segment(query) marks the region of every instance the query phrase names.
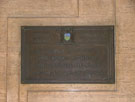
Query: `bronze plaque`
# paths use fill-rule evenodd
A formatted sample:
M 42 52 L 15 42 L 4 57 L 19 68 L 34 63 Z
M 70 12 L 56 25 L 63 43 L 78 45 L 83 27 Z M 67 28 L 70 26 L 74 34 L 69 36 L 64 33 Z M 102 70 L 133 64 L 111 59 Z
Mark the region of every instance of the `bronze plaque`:
M 49 83 L 88 83 L 111 84 L 115 83 L 115 75 L 114 52 L 114 26 L 22 26 L 21 29 L 21 82 L 22 84 Z

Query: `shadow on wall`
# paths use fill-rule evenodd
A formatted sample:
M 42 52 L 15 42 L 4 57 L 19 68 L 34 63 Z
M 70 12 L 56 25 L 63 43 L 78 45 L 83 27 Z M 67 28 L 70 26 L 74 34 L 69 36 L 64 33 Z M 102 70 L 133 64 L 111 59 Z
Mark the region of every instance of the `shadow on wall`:
M 133 6 L 133 9 L 135 10 L 135 0 L 130 0 L 131 4 Z M 134 11 L 135 12 L 135 11 Z
M 135 0 L 129 0 L 129 4 L 134 5 L 135 8 Z

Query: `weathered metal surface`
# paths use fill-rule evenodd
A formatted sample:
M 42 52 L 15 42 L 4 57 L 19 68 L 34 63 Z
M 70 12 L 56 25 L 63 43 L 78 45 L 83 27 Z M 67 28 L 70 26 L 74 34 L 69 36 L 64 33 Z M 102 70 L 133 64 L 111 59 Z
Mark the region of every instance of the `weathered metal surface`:
M 112 26 L 41 26 L 23 26 L 21 29 L 21 81 L 23 84 L 36 83 L 109 83 L 107 84 L 115 83 L 115 76 L 114 53 L 114 27 Z

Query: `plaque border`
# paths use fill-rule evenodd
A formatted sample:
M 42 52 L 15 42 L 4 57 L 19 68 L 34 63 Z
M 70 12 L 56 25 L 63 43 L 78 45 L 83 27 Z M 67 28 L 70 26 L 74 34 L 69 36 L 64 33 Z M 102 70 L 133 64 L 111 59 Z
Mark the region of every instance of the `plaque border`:
M 115 84 L 115 43 L 114 34 L 115 36 L 114 31 L 114 27 L 112 24 L 112 26 L 21 26 L 21 55 L 23 50 L 24 51 L 23 47 L 24 47 L 23 43 L 25 39 L 25 36 L 22 34 L 26 33 L 24 32 L 28 30 L 33 30 L 34 27 L 34 31 L 36 29 L 41 29 L 45 27 L 56 27 L 60 28 L 61 27 L 65 28 L 70 27 L 68 28 L 81 27 L 85 27 L 91 30 L 91 29 L 95 29 L 95 27 L 96 27 L 96 30 L 100 29 L 100 31 L 102 27 L 102 30 L 110 29 L 107 31 L 110 31 L 108 32 L 112 34 L 108 34 L 109 44 L 108 49 L 110 50 L 108 50 L 109 61 L 108 70 L 109 68 L 108 72 L 108 76 L 106 80 L 95 81 L 93 82 L 94 81 L 84 82 L 46 82 L 43 80 L 39 81 L 31 80 L 25 80 L 24 76 L 23 78 L 22 76 L 26 74 L 25 73 L 22 67 L 21 69 L 21 83 L 24 84 Z M 21 60 L 21 66 L 24 66 L 25 68 L 25 65 L 23 61 Z M 24 54 L 21 58 L 22 59 L 23 57 L 25 60 Z M 89 28 L 90 27 L 92 28 Z

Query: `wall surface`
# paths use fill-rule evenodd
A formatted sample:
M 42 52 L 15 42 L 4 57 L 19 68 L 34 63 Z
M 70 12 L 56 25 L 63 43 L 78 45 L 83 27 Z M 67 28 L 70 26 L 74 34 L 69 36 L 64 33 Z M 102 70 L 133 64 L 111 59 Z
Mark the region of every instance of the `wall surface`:
M 64 102 L 109 102 L 135 102 L 135 41 L 135 0 L 0 0 L 0 102 Z M 116 55 L 116 84 L 110 85 L 103 84 L 103 85 L 98 84 L 84 85 L 78 84 L 80 85 L 72 85 L 74 84 L 66 85 L 67 84 L 60 85 L 56 84 L 52 85 L 46 84 L 47 85 L 42 84 L 36 85 L 30 84 L 32 85 L 24 85 L 20 84 L 20 38 L 20 27 L 24 25 L 35 26 L 58 25 L 62 26 L 63 25 L 115 25 Z

